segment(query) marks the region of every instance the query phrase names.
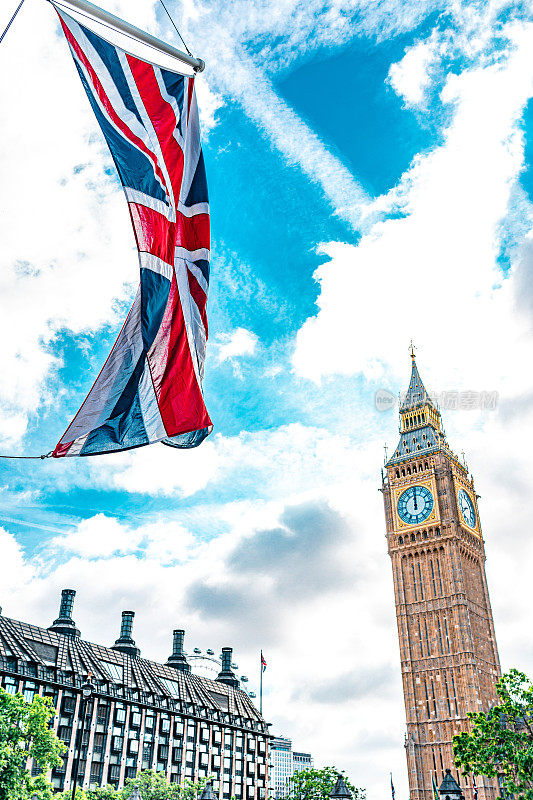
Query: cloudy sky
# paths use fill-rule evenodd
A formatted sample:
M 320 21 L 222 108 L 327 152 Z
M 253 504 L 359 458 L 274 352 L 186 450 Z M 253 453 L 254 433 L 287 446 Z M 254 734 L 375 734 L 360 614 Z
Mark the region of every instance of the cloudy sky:
M 117 635 L 121 609 L 136 609 L 135 636 L 145 657 L 167 658 L 173 627 L 186 627 L 188 648 L 234 645 L 240 669 L 257 691 L 259 649 L 267 657 L 265 712 L 276 733 L 292 736 L 296 748 L 313 752 L 317 764 L 336 764 L 375 799 L 388 798 L 390 769 L 400 798 L 407 798 L 403 711 L 391 576 L 379 487 L 384 444 L 397 445 L 397 410 L 376 411 L 375 392 L 405 390 L 409 376 L 408 340 L 415 339 L 421 374 L 430 391 L 497 392 L 495 409 L 443 410 L 449 441 L 458 454 L 463 449 L 479 490 L 488 557 L 487 567 L 502 665 L 533 672 L 531 519 L 533 512 L 533 143 L 533 14 L 529 3 L 468 0 L 170 0 L 169 5 L 191 48 L 208 66 L 198 81 L 213 225 L 210 340 L 204 389 L 215 432 L 197 451 L 180 452 L 157 445 L 114 457 L 0 463 L 0 602 L 6 615 L 46 625 L 55 617 L 61 587 L 77 588 L 75 618 L 85 638 L 111 644 Z M 138 270 L 127 211 L 115 173 L 50 5 L 41 0 L 27 0 L 1 48 L 0 255 L 0 443 L 3 453 L 41 453 L 52 449 L 84 397 L 109 350 L 134 294 Z M 106 0 L 105 7 L 173 42 L 176 36 L 155 0 Z M 16 4 L 14 0 L 0 9 L 2 26 Z

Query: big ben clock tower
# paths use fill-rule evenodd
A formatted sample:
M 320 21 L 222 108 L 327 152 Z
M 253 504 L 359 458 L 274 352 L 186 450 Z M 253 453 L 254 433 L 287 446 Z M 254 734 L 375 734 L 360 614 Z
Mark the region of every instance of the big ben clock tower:
M 439 786 L 448 767 L 453 768 L 452 739 L 455 734 L 468 729 L 467 713 L 488 710 L 496 701 L 495 684 L 501 673 L 484 565 L 485 551 L 473 478 L 447 445 L 439 411 L 423 386 L 411 348 L 412 370 L 409 388 L 400 408 L 400 442 L 385 466 L 382 489 L 384 500 L 388 546 L 392 566 L 407 726 L 406 751 L 411 800 L 434 800 L 433 785 Z M 481 776 L 476 776 L 479 800 L 493 800 L 500 795 L 496 784 Z M 468 800 L 473 800 L 472 781 L 456 775 Z

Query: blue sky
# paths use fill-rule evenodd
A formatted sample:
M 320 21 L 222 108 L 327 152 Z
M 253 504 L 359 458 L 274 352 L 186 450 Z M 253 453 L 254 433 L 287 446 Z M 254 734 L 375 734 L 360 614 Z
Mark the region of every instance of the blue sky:
M 379 490 L 384 441 L 393 449 L 397 434 L 396 412 L 379 413 L 374 406 L 375 391 L 405 389 L 409 375 L 408 340 L 417 343 L 420 370 L 429 390 L 497 391 L 496 410 L 443 411 L 451 447 L 466 452 L 482 498 L 490 586 L 503 665 L 533 669 L 533 650 L 522 634 L 532 602 L 527 576 L 533 553 L 527 533 L 533 500 L 531 455 L 533 325 L 533 213 L 532 21 L 525 3 L 330 2 L 189 0 L 170 4 L 184 36 L 208 67 L 198 81 L 213 230 L 206 396 L 215 432 L 197 451 L 180 454 L 158 445 L 118 457 L 0 463 L 3 613 L 45 625 L 54 617 L 61 587 L 77 588 L 76 620 L 89 640 L 113 641 L 122 608 L 137 608 L 136 635 L 144 655 L 165 659 L 173 626 L 186 626 L 190 646 L 236 646 L 243 672 L 253 677 L 259 647 L 268 654 L 267 711 L 277 733 L 289 735 L 319 763 L 337 763 L 375 798 L 387 797 L 390 769 L 400 795 L 406 796 L 403 711 L 392 590 Z M 136 288 L 137 266 L 127 214 L 115 174 L 50 7 L 28 0 L 0 51 L 12 78 L 1 88 L 2 131 L 0 203 L 3 369 L 0 375 L 0 440 L 4 453 L 37 453 L 51 450 L 76 411 L 110 349 Z M 105 6 L 172 41 L 169 24 L 155 3 L 118 1 Z M 318 629 L 327 657 L 326 669 L 311 658 Z

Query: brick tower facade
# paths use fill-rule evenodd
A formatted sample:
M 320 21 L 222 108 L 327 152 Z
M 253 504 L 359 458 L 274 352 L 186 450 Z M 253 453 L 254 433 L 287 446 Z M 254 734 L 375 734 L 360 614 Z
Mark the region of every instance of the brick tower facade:
M 382 486 L 385 510 L 388 550 L 392 564 L 407 730 L 405 742 L 411 800 L 434 800 L 433 786 L 439 786 L 448 767 L 453 767 L 452 735 L 468 728 L 467 712 L 487 710 L 496 701 L 495 684 L 501 673 L 484 565 L 485 553 L 473 478 L 447 445 L 439 411 L 428 395 L 419 375 L 414 354 L 411 350 L 412 372 L 408 392 L 400 407 L 400 441 L 392 457 L 386 462 Z M 493 800 L 500 795 L 496 785 L 479 775 L 477 782 L 479 800 Z M 454 768 L 467 800 L 473 800 L 472 781 L 460 777 Z

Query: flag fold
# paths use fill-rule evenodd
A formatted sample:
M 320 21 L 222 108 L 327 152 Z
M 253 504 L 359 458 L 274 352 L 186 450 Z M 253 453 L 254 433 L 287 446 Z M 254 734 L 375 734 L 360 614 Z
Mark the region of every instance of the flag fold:
M 135 57 L 91 31 L 56 7 L 75 63 L 92 108 L 109 147 L 125 192 L 139 254 L 140 284 L 133 305 L 108 358 L 79 411 L 54 450 L 54 457 L 94 455 L 124 450 L 160 441 L 171 446 L 185 448 L 197 446 L 213 429 L 204 401 L 202 387 L 208 331 L 206 309 L 209 277 L 210 227 L 207 187 L 193 77 L 178 74 Z

